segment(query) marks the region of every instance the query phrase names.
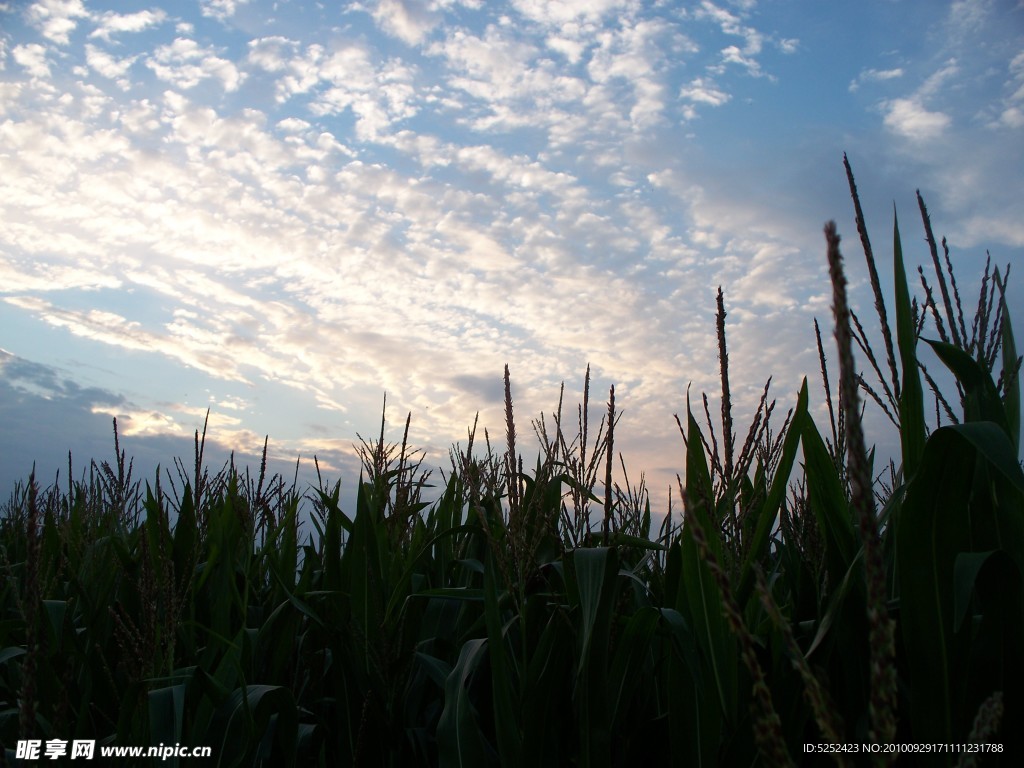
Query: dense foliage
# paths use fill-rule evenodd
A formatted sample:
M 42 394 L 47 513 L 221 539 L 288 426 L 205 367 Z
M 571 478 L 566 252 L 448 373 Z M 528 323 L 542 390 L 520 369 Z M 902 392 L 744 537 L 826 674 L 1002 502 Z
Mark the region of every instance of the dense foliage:
M 303 493 L 280 479 L 205 468 L 200 434 L 193 466 L 139 485 L 115 439 L 115 462 L 94 464 L 82 480 L 41 490 L 32 477 L 4 506 L 0 528 L 0 739 L 12 765 L 16 739 L 91 738 L 108 744 L 209 744 L 217 765 L 634 766 L 892 762 L 896 754 L 804 754 L 807 743 L 951 745 L 942 752 L 912 755 L 914 764 L 1016 765 L 1024 745 L 1024 477 L 1019 462 L 1019 366 L 999 271 L 986 268 L 975 318 L 968 328 L 947 253 L 942 265 L 923 202 L 921 207 L 939 298 L 921 271 L 924 300 L 910 299 L 898 228 L 894 228 L 894 323 L 890 324 L 853 178 L 847 167 L 885 352 L 877 357 L 858 317 L 848 309 L 838 235 L 825 228 L 834 292 L 838 385 L 832 380 L 818 333 L 824 395 L 831 417 L 824 436 L 811 417 L 807 381 L 777 430 L 767 388 L 741 445 L 732 424 L 723 296 L 717 297 L 723 411 L 717 435 L 706 396 L 700 421 L 689 404 L 678 422 L 687 450 L 677 509 L 655 531 L 644 482 L 614 481 L 615 389 L 596 435 L 589 434 L 589 385 L 568 431 L 561 409 L 533 424 L 540 448 L 535 466 L 523 467 L 506 367 L 507 432 L 501 449 L 474 439 L 454 448 L 438 501 L 421 501 L 428 477 L 406 438 L 389 444 L 385 431 L 360 446 L 364 465 L 355 510 L 340 509 L 340 485 L 322 483 L 307 496 L 315 532 L 299 526 Z M 877 469 L 860 424 L 863 393 L 901 430 L 900 464 Z M 955 392 L 946 397 L 918 356 L 928 349 L 949 371 Z M 876 374 L 872 385 L 854 368 L 853 346 Z M 951 746 L 984 742 L 1001 751 L 966 753 Z

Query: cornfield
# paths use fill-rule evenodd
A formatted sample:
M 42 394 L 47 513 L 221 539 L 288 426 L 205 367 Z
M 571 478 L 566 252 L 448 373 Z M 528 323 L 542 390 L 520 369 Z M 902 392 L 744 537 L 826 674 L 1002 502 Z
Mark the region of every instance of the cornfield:
M 945 240 L 937 244 L 923 200 L 917 197 L 933 270 L 918 269 L 924 299 L 912 299 L 898 225 L 893 226 L 891 320 L 849 163 L 846 169 L 879 324 L 870 335 L 848 302 L 839 235 L 831 222 L 824 232 L 832 284 L 837 371 L 831 371 L 817 324 L 825 430 L 812 420 L 807 380 L 781 420 L 767 386 L 742 441 L 733 424 L 722 291 L 716 297 L 723 408 L 714 418 L 706 396 L 676 417 L 686 452 L 678 486 L 678 509 L 653 517 L 644 482 L 615 481 L 617 408 L 614 387 L 594 431 L 588 380 L 574 414 L 558 409 L 532 423 L 538 458 L 524 467 L 508 367 L 505 371 L 506 429 L 500 445 L 469 429 L 466 444 L 453 447 L 437 500 L 423 501 L 429 474 L 407 436 L 390 443 L 386 428 L 360 446 L 363 467 L 355 509 L 341 509 L 340 482 L 303 490 L 262 468 L 255 478 L 228 465 L 212 473 L 203 460 L 205 434 L 196 433 L 194 461 L 145 483 L 136 479 L 114 432 L 115 460 L 92 464 L 82 479 L 42 489 L 33 477 L 17 488 L 0 513 L 0 758 L 15 766 L 18 739 L 94 739 L 98 744 L 206 745 L 217 766 L 558 766 L 866 764 L 1019 765 L 1024 743 L 1024 475 L 1020 463 L 1020 367 L 1004 295 L 1006 274 L 986 264 L 974 318 L 967 323 Z M 880 468 L 862 427 L 865 402 L 899 427 L 901 455 Z M 949 371 L 946 392 L 922 361 L 924 351 Z M 314 531 L 300 525 L 300 510 L 308 508 Z

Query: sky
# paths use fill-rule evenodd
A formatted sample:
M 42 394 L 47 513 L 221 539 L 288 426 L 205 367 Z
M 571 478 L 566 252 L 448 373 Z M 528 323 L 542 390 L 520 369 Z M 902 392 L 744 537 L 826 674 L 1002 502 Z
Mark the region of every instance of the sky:
M 97 0 L 0 1 L 0 497 L 35 468 L 42 483 L 83 471 L 89 458 L 112 459 L 112 417 L 142 480 L 177 456 L 191 462 L 194 435 L 209 408 L 208 451 L 250 462 L 268 437 L 272 468 L 308 475 L 315 455 L 324 474 L 351 492 L 359 476 L 354 444 L 378 433 L 385 393 L 389 440 L 397 440 L 411 412 L 410 441 L 441 467 L 476 417 L 497 444 L 504 438 L 503 368 L 509 365 L 520 443 L 531 464 L 531 419 L 554 412 L 564 382 L 566 422 L 573 423 L 589 364 L 593 431 L 612 385 L 620 414 L 615 443 L 634 481 L 644 472 L 657 513 L 683 467 L 683 446 L 673 416 L 707 391 L 715 414 L 720 391 L 714 309 L 718 285 L 725 291 L 734 417 L 741 440 L 768 375 L 782 420 L 806 375 L 821 429 L 827 431 L 812 321 L 831 328 L 831 294 L 821 227 L 834 218 L 843 237 L 853 305 L 870 321 L 872 304 L 842 161 L 849 153 L 885 284 L 891 285 L 891 231 L 896 207 L 909 266 L 929 263 L 914 192 L 921 189 L 938 236 L 947 236 L 963 295 L 975 302 L 986 252 L 1000 265 L 1019 262 L 1024 246 L 1024 4 L 1010 0 L 638 2 L 634 0 L 369 0 L 351 3 L 239 0 L 120 3 Z M 869 440 L 885 441 L 882 419 L 869 408 Z M 1024 293 L 1011 275 L 1010 306 L 1024 306 Z

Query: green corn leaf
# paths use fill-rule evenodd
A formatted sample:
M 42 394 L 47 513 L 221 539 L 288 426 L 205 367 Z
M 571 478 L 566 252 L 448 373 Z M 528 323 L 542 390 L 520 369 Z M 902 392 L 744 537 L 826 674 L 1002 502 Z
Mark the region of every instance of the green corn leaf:
M 150 745 L 174 745 L 182 742 L 183 729 L 185 718 L 185 702 L 186 684 L 179 684 L 149 691 L 147 697 Z M 165 765 L 176 766 L 180 764 L 179 757 L 174 757 Z
M 795 461 L 804 421 L 810 418 L 808 414 L 808 382 L 804 376 L 798 396 L 796 407 L 783 443 L 782 453 L 768 492 L 760 508 L 753 513 L 756 517 L 756 525 L 742 569 L 740 583 L 736 593 L 738 606 L 745 606 L 750 596 L 754 582 L 753 566 L 765 556 L 770 535 L 776 523 L 781 505 L 785 499 L 791 474 Z
M 49 639 L 49 647 L 53 652 L 62 653 L 65 622 L 68 612 L 68 604 L 66 600 L 43 600 L 44 615 L 47 619 L 47 627 Z
M 578 608 L 581 631 L 581 647 L 576 674 L 582 674 L 593 652 L 599 654 L 607 650 L 606 634 L 611 622 L 611 605 L 614 595 L 614 584 L 618 570 L 615 550 L 602 547 L 576 549 L 571 553 L 572 577 L 569 581 L 569 603 Z
M 790 428 L 800 430 L 805 464 L 805 474 L 810 503 L 826 545 L 825 557 L 830 583 L 837 584 L 841 582 L 858 552 L 858 537 L 853 523 L 845 490 L 835 465 L 812 419 L 804 410 L 799 426 L 795 419 Z
M 492 698 L 498 750 L 503 765 L 517 766 L 522 764 L 522 738 L 520 722 L 518 677 L 514 657 L 509 651 L 501 605 L 502 600 L 498 588 L 499 572 L 493 554 L 489 552 L 483 580 L 484 588 L 484 614 L 489 648 L 492 677 Z
M 380 634 L 382 614 L 382 591 L 385 586 L 385 577 L 380 555 L 383 520 L 377 513 L 377 490 L 371 483 L 361 483 L 357 498 L 357 510 L 351 535 L 344 549 L 338 583 L 347 585 L 350 596 L 351 618 L 357 628 L 357 636 L 362 646 L 359 656 L 362 661 L 361 668 L 366 675 L 372 674 L 371 662 L 373 655 L 370 646 Z
M 964 424 L 952 425 L 941 428 L 958 436 L 980 454 L 989 465 L 993 468 L 1019 492 L 1024 494 L 1024 471 L 1016 459 L 1016 452 L 1002 425 L 991 422 L 973 422 Z
M 294 584 L 298 567 L 297 517 L 298 513 L 298 499 L 285 508 L 285 514 L 280 518 L 272 540 L 262 549 L 266 553 L 268 549 L 275 555 L 275 566 L 284 581 L 290 585 Z
M 971 606 L 978 574 L 988 561 L 998 552 L 1001 556 L 1006 557 L 1005 553 L 990 550 L 983 552 L 961 552 L 956 556 L 955 561 L 953 580 L 954 587 L 953 600 L 953 625 L 955 630 L 960 630 Z
M 665 683 L 667 690 L 670 748 L 673 765 L 717 766 L 721 735 L 724 725 L 720 707 L 709 699 L 697 637 L 682 614 L 674 609 L 664 608 L 659 610 L 670 637 L 672 651 L 669 656 Z
M 222 733 L 216 724 L 222 703 L 237 689 L 241 678 L 241 649 L 244 633 L 240 630 L 232 641 L 225 638 L 213 636 L 219 647 L 211 647 L 204 656 L 215 658 L 214 651 L 224 649 L 219 661 L 211 662 L 203 659 L 192 678 L 190 686 L 198 691 L 195 698 L 198 702 L 193 721 L 193 730 L 197 743 L 220 743 L 222 739 L 216 737 Z
M 6 664 L 9 660 L 24 655 L 28 651 L 23 647 L 14 646 L 5 648 L 0 652 L 0 665 Z
M 1003 727 L 999 737 L 1008 753 L 1019 754 L 1024 744 L 1024 734 L 1014 725 L 1021 722 L 1024 715 L 1024 703 L 1013 692 L 1024 687 L 1024 661 L 1019 650 L 1024 646 L 1024 572 L 1009 552 L 1001 550 L 984 553 L 963 553 L 957 557 L 955 575 L 958 600 L 955 605 L 957 620 L 962 621 L 960 637 L 970 637 L 971 643 L 959 659 L 967 658 L 965 663 L 959 662 L 964 703 L 959 713 L 961 729 L 965 730 L 981 702 L 996 691 L 1005 691 Z
M 618 567 L 615 550 L 603 547 L 575 549 L 571 554 L 571 568 L 566 570 L 569 602 L 577 614 L 578 638 L 577 682 L 574 697 L 579 719 L 580 766 L 610 766 L 610 740 L 608 670 L 608 649 Z
M 294 662 L 296 637 L 301 634 L 302 614 L 292 609 L 292 603 L 286 599 L 276 607 L 261 623 L 259 627 L 252 630 L 256 633 L 256 654 L 263 679 L 275 680 L 286 674 L 287 667 Z
M 683 591 L 686 597 L 688 611 L 681 611 L 685 617 L 688 613 L 697 638 L 697 642 L 709 667 L 708 676 L 714 687 L 715 701 L 720 712 L 729 721 L 735 713 L 736 653 L 735 640 L 724 619 L 722 599 L 714 580 L 703 561 L 690 533 L 684 531 L 682 544 L 683 548 Z
M 648 606 L 640 609 L 628 620 L 617 642 L 617 646 L 609 674 L 609 721 L 612 732 L 621 732 L 618 726 L 620 720 L 625 718 L 626 707 L 641 681 L 641 670 L 650 656 L 653 637 L 663 619 L 661 613 L 658 609 Z
M 323 588 L 330 590 L 340 590 L 342 585 L 341 568 L 342 530 L 347 532 L 351 537 L 354 531 L 354 523 L 343 513 L 338 504 L 340 489 L 340 484 L 335 486 L 332 495 L 319 491 L 320 498 L 325 510 L 324 528 L 320 538 L 322 544 Z
M 911 709 L 914 739 L 918 741 L 953 741 L 954 688 L 953 684 L 954 570 L 957 555 L 969 545 L 971 534 L 968 509 L 973 483 L 975 451 L 954 429 L 942 428 L 933 433 L 927 444 L 918 473 L 909 484 L 897 524 L 897 548 L 902 639 L 907 652 L 911 681 L 914 693 Z
M 700 516 L 700 524 L 706 528 L 711 524 L 710 512 L 714 504 L 714 495 L 710 473 L 704 453 L 700 430 L 687 400 L 687 438 L 685 491 L 688 514 L 691 508 Z
M 863 601 L 863 594 L 862 566 L 861 562 L 863 551 L 861 550 L 851 563 L 839 586 L 831 591 L 824 611 L 817 620 L 817 628 L 816 633 L 805 653 L 807 657 L 811 656 L 827 637 L 836 623 L 841 621 L 841 616 L 848 608 L 848 599 L 851 593 L 857 595 L 858 600 Z
M 480 638 L 468 641 L 461 649 L 458 660 L 445 681 L 445 703 L 437 728 L 437 737 L 440 766 L 444 768 L 474 768 L 487 765 L 490 761 L 471 698 L 470 683 L 487 651 L 487 640 Z
M 964 351 L 948 343 L 937 341 L 925 340 L 932 348 L 938 357 L 955 376 L 964 390 L 964 422 L 988 421 L 997 423 L 1008 437 L 1012 440 L 1011 430 L 1007 419 L 1007 415 L 990 375 L 980 364 Z
M 894 211 L 893 237 L 896 329 L 897 343 L 902 366 L 902 377 L 899 401 L 899 417 L 904 477 L 909 479 L 916 471 L 923 453 L 926 433 L 924 411 L 924 401 L 916 355 L 917 339 L 898 226 L 898 220 Z
M 666 545 L 637 536 L 626 534 L 620 531 L 615 531 L 610 533 L 609 538 L 609 545 L 649 551 L 667 551 L 668 547 Z
M 242 765 L 256 757 L 267 759 L 273 758 L 275 764 L 294 765 L 297 730 L 297 713 L 291 692 L 283 686 L 249 685 L 235 688 L 219 708 L 214 724 L 217 755 L 225 765 Z M 250 745 L 248 751 L 242 745 Z
M 307 764 L 311 764 L 318 753 L 321 745 L 324 740 L 324 728 L 317 724 L 305 723 L 298 723 L 296 730 L 296 753 L 297 757 L 301 756 L 306 758 L 308 762 Z
M 702 659 L 702 676 L 708 683 L 700 700 L 689 700 L 697 695 L 697 689 L 688 683 L 681 705 L 688 709 L 698 709 L 702 736 L 701 759 L 717 753 L 720 738 L 726 723 L 735 722 L 738 708 L 737 673 L 738 656 L 735 637 L 726 622 L 721 594 L 693 536 L 692 527 L 685 523 L 679 542 L 680 554 L 679 588 L 676 607 L 691 627 Z M 686 514 L 701 524 L 709 551 L 722 563 L 722 547 L 717 524 L 710 518 L 711 483 L 698 424 L 688 408 L 688 422 L 685 493 L 687 500 Z
M 942 428 L 971 448 L 980 461 L 976 474 L 974 497 L 970 512 L 972 543 L 974 549 L 1001 549 L 1014 558 L 1020 568 L 1024 571 L 1024 474 L 1010 439 L 1000 426 L 990 422 L 974 422 Z
M 417 651 L 414 656 L 417 662 L 424 670 L 428 678 L 438 686 L 442 692 L 445 690 L 447 681 L 452 672 L 452 667 L 442 660 L 425 653 Z
M 1006 386 L 1006 391 L 1003 398 L 1003 404 L 1010 436 L 1015 450 L 1019 452 L 1020 446 L 1021 411 L 1020 374 L 1017 370 L 1017 353 L 1009 310 L 1005 297 L 1005 286 L 997 267 L 994 272 L 994 278 L 1000 293 L 1000 301 L 1003 309 L 1001 335 L 1001 346 L 1003 377 L 1011 381 Z
M 196 547 L 197 525 L 191 487 L 186 483 L 183 492 L 174 531 L 172 547 L 174 568 L 179 585 L 184 585 L 190 579 L 193 566 Z
M 551 611 L 535 646 L 531 649 L 523 687 L 523 766 L 564 766 L 566 754 L 576 755 L 576 751 L 566 749 L 573 724 L 571 720 L 572 706 L 571 696 L 573 675 L 573 633 L 561 611 Z
M 409 586 L 415 572 L 430 555 L 437 551 L 439 542 L 453 539 L 465 533 L 483 533 L 478 525 L 459 525 L 454 527 L 442 530 L 424 541 L 414 545 L 402 572 L 394 583 L 391 596 L 385 610 L 385 621 L 389 620 L 400 608 L 410 596 L 423 595 L 440 596 L 430 590 L 411 590 Z M 455 562 L 483 574 L 483 565 L 479 561 L 471 560 L 452 561 L 448 555 L 445 559 L 446 565 Z M 449 552 L 454 551 L 454 547 L 448 547 Z

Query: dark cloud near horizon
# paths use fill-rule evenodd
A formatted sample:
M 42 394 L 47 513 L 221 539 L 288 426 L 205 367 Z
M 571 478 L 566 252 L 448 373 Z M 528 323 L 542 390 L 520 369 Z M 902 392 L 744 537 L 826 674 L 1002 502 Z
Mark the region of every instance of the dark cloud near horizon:
M 90 464 L 115 463 L 114 422 L 108 413 L 94 411 L 94 406 L 131 406 L 124 396 L 102 388 L 83 386 L 61 370 L 0 350 L 0 451 L 0 503 L 5 502 L 20 483 L 24 487 L 34 469 L 37 483 L 43 488 L 67 483 L 69 452 L 71 457 L 71 471 L 77 481 L 88 475 Z M 195 438 L 168 434 L 148 435 L 125 435 L 122 427 L 118 443 L 132 465 L 132 481 L 153 483 L 159 468 L 162 483 L 179 481 L 178 462 L 190 476 L 195 464 Z M 203 465 L 214 474 L 232 460 L 240 473 L 258 476 L 261 456 L 249 451 L 227 449 L 207 435 Z M 343 509 L 352 509 L 356 484 L 350 474 L 356 472 L 354 455 L 321 455 L 321 463 L 341 468 L 342 478 L 323 476 L 327 485 L 342 480 Z M 267 478 L 278 474 L 288 487 L 296 477 L 296 461 L 268 457 Z M 304 495 L 316 485 L 316 472 L 311 460 L 299 461 L 297 484 Z
M 120 405 L 124 399 L 113 393 L 96 388 L 83 387 L 71 380 L 62 377 L 56 369 L 5 352 L 0 352 L 0 433 L 6 437 L 0 441 L 0 491 L 5 496 L 19 482 L 26 482 L 34 467 L 38 483 L 45 486 L 53 482 L 58 472 L 66 480 L 69 450 L 72 456 L 72 466 L 87 467 L 90 459 L 112 458 L 114 454 L 112 424 L 108 416 L 90 411 L 93 404 Z

